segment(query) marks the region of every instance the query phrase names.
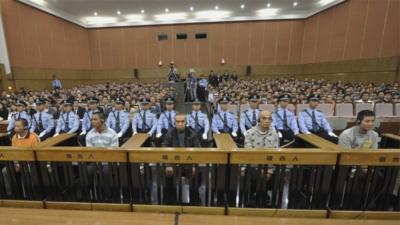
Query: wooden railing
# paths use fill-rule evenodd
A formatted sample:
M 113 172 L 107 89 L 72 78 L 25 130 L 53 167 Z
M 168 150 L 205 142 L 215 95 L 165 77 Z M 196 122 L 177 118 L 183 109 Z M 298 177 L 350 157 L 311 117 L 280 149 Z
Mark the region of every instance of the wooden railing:
M 399 183 L 400 151 L 396 149 L 364 150 L 344 150 L 313 135 L 300 137 L 318 148 L 290 149 L 238 149 L 229 135 L 214 136 L 217 148 L 145 148 L 140 146 L 148 139 L 141 135 L 132 137 L 123 147 L 110 149 L 52 146 L 58 144 L 57 137 L 46 141 L 50 145 L 26 149 L 20 149 L 9 147 L 0 147 L 0 166 L 8 170 L 11 178 L 11 196 L 3 187 L 6 180 L 0 179 L 0 200 L 2 206 L 26 206 L 50 208 L 70 208 L 94 210 L 185 212 L 240 215 L 289 215 L 300 216 L 306 212 L 317 217 L 350 217 L 362 211 L 400 211 Z M 353 214 L 341 214 L 342 210 L 353 210 Z M 165 197 L 174 192 L 172 200 Z M 204 190 L 204 194 L 200 194 L 199 189 Z

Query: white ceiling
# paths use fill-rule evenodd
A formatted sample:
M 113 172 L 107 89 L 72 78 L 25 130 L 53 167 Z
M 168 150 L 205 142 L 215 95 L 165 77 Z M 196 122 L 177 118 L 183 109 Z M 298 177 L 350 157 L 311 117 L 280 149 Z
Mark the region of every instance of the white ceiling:
M 19 0 L 19 1 L 79 25 L 86 28 L 148 25 L 163 24 L 173 24 L 192 23 L 261 20 L 294 19 L 302 19 L 307 18 L 319 12 L 336 5 L 347 0 Z

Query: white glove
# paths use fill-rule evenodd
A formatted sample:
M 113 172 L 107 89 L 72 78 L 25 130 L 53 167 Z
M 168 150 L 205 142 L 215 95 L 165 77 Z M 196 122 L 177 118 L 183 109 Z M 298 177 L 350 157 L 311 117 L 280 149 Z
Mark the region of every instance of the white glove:
M 216 132 L 215 134 L 220 134 L 220 132 Z
M 133 132 L 132 136 L 135 136 L 133 135 L 137 134 L 137 132 Z
M 162 133 L 157 133 L 156 136 L 156 138 L 160 138 L 162 135 Z M 151 134 L 150 133 L 150 135 L 151 135 Z
M 85 135 L 86 133 L 86 131 L 83 131 L 79 134 L 81 135 Z
M 207 140 L 208 136 L 207 137 L 207 133 L 203 133 L 202 138 L 205 140 Z
M 311 134 L 311 132 L 305 132 L 305 134 Z
M 122 132 L 120 132 L 117 134 L 118 138 L 122 137 L 123 133 L 122 135 Z
M 39 135 L 40 138 L 44 136 L 46 133 L 46 131 L 42 131 Z
M 232 132 L 232 136 L 235 137 L 237 137 L 237 133 L 236 132 Z
M 53 137 L 55 137 L 59 135 L 59 133 L 56 133 L 56 135 L 55 133 Z
M 150 136 L 152 136 L 152 132 L 150 132 L 146 133 Z
M 280 132 L 278 132 L 278 137 L 281 138 L 282 138 L 282 133 Z
M 248 131 L 246 129 L 243 133 L 243 137 L 244 136 L 246 135 Z
M 328 135 L 332 137 L 337 137 L 337 135 L 332 132 L 329 132 Z

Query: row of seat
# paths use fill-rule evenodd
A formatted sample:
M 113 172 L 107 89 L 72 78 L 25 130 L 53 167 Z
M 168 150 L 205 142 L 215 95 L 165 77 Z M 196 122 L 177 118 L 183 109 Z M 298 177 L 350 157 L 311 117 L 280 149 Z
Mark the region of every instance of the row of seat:
M 378 103 L 374 104 L 370 103 L 362 103 L 358 104 L 346 103 L 339 103 L 335 107 L 331 104 L 320 104 L 317 109 L 321 111 L 328 117 L 336 116 L 341 117 L 353 117 L 363 110 L 370 110 L 374 111 L 377 117 L 387 117 L 400 116 L 400 103 L 395 104 L 385 103 Z M 249 104 L 244 104 L 240 105 L 231 104 L 229 110 L 234 113 L 238 115 L 242 112 L 250 107 Z M 309 107 L 309 104 L 298 104 L 295 107 L 293 104 L 289 104 L 288 109 L 292 111 L 298 116 L 300 112 Z M 266 110 L 273 111 L 276 107 L 272 104 L 260 104 L 259 107 L 262 110 Z

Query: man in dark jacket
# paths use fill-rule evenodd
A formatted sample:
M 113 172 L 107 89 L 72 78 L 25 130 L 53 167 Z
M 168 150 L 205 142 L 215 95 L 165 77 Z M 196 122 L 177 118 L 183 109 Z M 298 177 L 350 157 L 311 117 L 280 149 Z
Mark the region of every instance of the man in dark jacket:
M 165 136 L 162 143 L 162 147 L 201 147 L 199 140 L 195 132 L 190 128 L 186 127 L 186 116 L 183 114 L 179 114 L 175 116 L 176 120 L 176 127 L 170 130 Z
M 174 183 L 174 167 L 181 167 L 182 171 L 182 182 L 181 202 L 186 203 L 194 203 L 200 199 L 202 205 L 204 205 L 205 193 L 205 182 L 202 182 L 198 188 L 199 192 L 198 194 L 189 193 L 189 181 L 194 178 L 195 170 L 191 166 L 175 165 L 167 165 L 165 172 L 166 179 L 165 180 L 164 198 L 163 201 L 168 204 L 173 204 L 179 202 Z M 177 114 L 175 118 L 176 127 L 172 129 L 165 135 L 162 143 L 162 147 L 201 147 L 200 142 L 194 131 L 190 128 L 186 126 L 186 115 L 182 114 Z M 153 200 L 155 199 L 156 193 L 154 189 L 152 196 Z M 175 179 L 181 179 L 181 178 L 175 177 Z M 157 179 L 155 176 L 153 180 Z M 202 177 L 206 177 L 203 174 Z M 155 204 L 157 201 L 153 201 Z

